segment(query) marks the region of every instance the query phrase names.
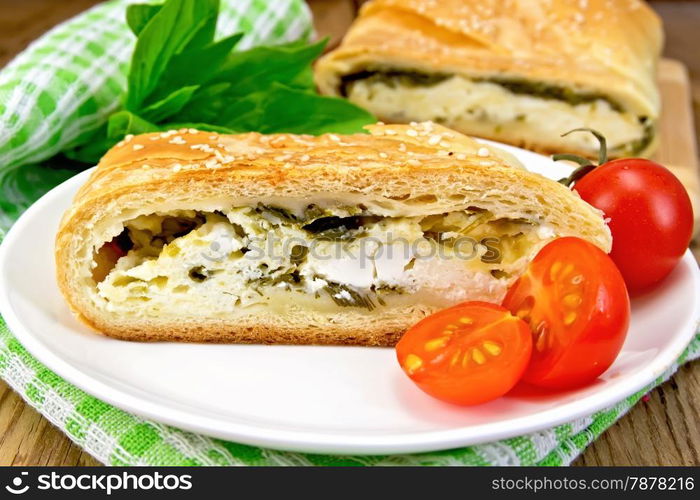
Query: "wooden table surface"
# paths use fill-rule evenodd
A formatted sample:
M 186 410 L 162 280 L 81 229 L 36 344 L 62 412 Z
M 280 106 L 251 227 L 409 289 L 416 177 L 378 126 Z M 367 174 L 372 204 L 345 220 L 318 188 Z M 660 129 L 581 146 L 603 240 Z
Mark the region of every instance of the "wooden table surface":
M 637 405 L 598 439 L 576 460 L 575 465 L 700 465 L 700 364 L 694 363 L 681 368 L 673 378 L 650 393 L 648 400 Z M 29 406 L 4 382 L 0 381 L 0 465 L 100 465 L 97 461 L 71 442 L 65 435 Z M 94 0 L 0 0 L 0 68 L 30 42 L 52 26 L 98 2 Z M 696 123 L 700 124 L 700 22 L 700 2 L 657 1 L 652 3 L 664 20 L 667 36 L 665 55 L 684 62 L 690 71 Z M 339 33 L 343 33 L 355 15 L 357 6 L 361 1 L 316 0 L 311 2 L 319 33 L 335 35 L 331 43 L 337 42 Z M 692 246 L 696 258 L 700 259 L 700 249 L 696 241 Z

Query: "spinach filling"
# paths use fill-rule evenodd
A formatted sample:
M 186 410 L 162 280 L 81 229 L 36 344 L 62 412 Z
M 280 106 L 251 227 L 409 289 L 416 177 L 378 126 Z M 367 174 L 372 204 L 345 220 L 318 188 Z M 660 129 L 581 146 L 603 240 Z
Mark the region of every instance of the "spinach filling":
M 491 83 L 496 84 L 517 95 L 525 95 L 543 99 L 563 101 L 573 106 L 601 101 L 607 102 L 614 111 L 621 113 L 625 111 L 621 104 L 600 92 L 578 91 L 570 88 L 543 82 L 535 82 L 518 78 L 508 78 L 491 77 L 487 78 L 472 78 L 471 81 L 478 83 Z M 391 88 L 406 87 L 430 87 L 438 84 L 454 76 L 446 73 L 434 73 L 430 74 L 405 70 L 366 70 L 342 76 L 339 88 L 340 95 L 347 98 L 353 83 L 360 81 L 366 81 L 374 83 L 382 83 Z M 645 126 L 642 137 L 631 142 L 611 149 L 611 154 L 630 155 L 641 152 L 651 143 L 654 133 L 653 126 L 647 116 L 639 116 L 638 121 Z
M 355 307 L 370 311 L 386 304 L 385 297 L 409 293 L 402 286 L 378 282 L 364 288 L 359 288 L 315 272 L 307 273 L 305 267 L 311 260 L 310 250 L 314 241 L 324 244 L 329 240 L 344 245 L 373 232 L 373 226 L 387 218 L 369 213 L 364 205 L 353 207 L 339 206 L 328 209 L 311 204 L 298 211 L 270 205 L 259 204 L 249 210 L 266 228 L 278 226 L 293 226 L 296 231 L 304 231 L 306 243 L 293 244 L 286 261 L 254 263 L 254 271 L 245 277 L 245 285 L 260 296 L 265 296 L 265 288 L 278 287 L 284 290 L 302 293 L 311 293 L 317 297 L 325 296 L 341 307 Z M 463 210 L 424 216 L 412 222 L 419 224 L 421 236 L 453 250 L 459 237 L 465 235 L 489 251 L 476 257 L 486 264 L 500 264 L 504 252 L 522 253 L 518 246 L 526 244 L 523 234 L 535 222 L 519 219 L 498 219 L 489 211 L 475 207 L 469 207 Z M 182 251 L 178 244 L 167 246 L 175 240 L 185 236 L 214 220 L 220 223 L 226 220 L 222 212 L 182 211 L 176 214 L 142 216 L 126 223 L 123 232 L 105 245 L 105 253 L 111 252 L 97 282 L 101 282 L 116 264 L 119 257 L 132 251 L 137 252 L 139 258 L 156 259 L 163 252 L 172 258 Z M 195 283 L 204 283 L 223 272 L 221 267 L 207 263 L 190 267 L 187 271 L 188 279 Z M 231 222 L 234 237 L 243 239 L 243 245 L 229 255 L 239 259 L 253 248 L 247 240 L 251 235 L 239 224 Z M 488 236 L 492 232 L 502 235 L 503 248 L 493 246 Z M 508 274 L 498 269 L 492 269 L 490 274 L 498 279 L 508 278 Z M 403 269 L 413 269 L 415 257 Z

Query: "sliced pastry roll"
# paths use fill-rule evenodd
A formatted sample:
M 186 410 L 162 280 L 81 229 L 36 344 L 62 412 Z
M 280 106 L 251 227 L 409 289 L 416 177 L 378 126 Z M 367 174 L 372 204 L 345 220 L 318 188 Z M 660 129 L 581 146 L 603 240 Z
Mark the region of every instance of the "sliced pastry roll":
M 56 239 L 57 282 L 71 307 L 84 321 L 105 334 L 122 339 L 265 343 L 393 345 L 406 328 L 432 312 L 465 300 L 500 301 L 509 285 L 543 244 L 558 236 L 576 235 L 608 251 L 612 239 L 601 214 L 562 185 L 527 171 L 506 153 L 444 128 L 426 123 L 415 125 L 371 125 L 370 134 L 309 136 L 256 134 L 223 135 L 187 130 L 129 137 L 108 152 L 65 214 Z
M 594 157 L 598 143 L 588 134 L 560 135 L 579 126 L 600 130 L 608 139 L 611 156 L 650 155 L 655 146 L 660 103 L 655 79 L 663 32 L 658 18 L 643 0 L 403 0 L 375 0 L 367 3 L 339 47 L 321 59 L 316 67 L 316 80 L 321 92 L 345 97 L 388 122 L 434 121 L 460 131 L 548 153 L 573 153 Z

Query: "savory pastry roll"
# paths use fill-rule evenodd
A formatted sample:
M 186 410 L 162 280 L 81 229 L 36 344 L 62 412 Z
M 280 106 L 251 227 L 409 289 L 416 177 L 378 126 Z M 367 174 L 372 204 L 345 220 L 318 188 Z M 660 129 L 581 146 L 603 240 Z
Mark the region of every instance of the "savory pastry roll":
M 611 157 L 651 154 L 655 144 L 660 102 L 654 74 L 662 43 L 661 23 L 651 9 L 642 0 L 376 0 L 366 3 L 339 48 L 323 57 L 316 66 L 316 82 L 322 93 L 343 96 L 374 113 L 380 119 L 388 122 L 435 121 L 462 132 L 549 153 L 553 152 L 595 156 L 598 143 L 588 134 L 560 135 L 578 126 L 599 129 L 608 139 Z
M 507 288 L 542 245 L 560 235 L 577 235 L 608 251 L 612 241 L 602 215 L 561 184 L 524 170 L 510 155 L 428 122 L 418 125 L 370 125 L 371 134 L 310 136 L 257 134 L 225 135 L 186 130 L 129 137 L 106 154 L 61 221 L 56 244 L 57 281 L 70 306 L 84 321 L 106 334 L 123 339 L 271 343 L 393 345 L 407 327 L 436 310 L 470 299 L 500 302 Z

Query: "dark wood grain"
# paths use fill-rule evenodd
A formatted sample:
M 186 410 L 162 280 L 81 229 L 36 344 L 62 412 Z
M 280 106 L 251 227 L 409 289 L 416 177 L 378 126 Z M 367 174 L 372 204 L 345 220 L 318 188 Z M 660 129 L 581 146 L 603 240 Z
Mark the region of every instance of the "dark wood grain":
M 672 379 L 650 393 L 648 401 L 641 402 L 599 438 L 576 460 L 575 465 L 700 465 L 700 427 L 698 423 L 700 412 L 700 369 L 696 363 L 682 367 Z M 28 405 L 4 383 L 0 380 L 0 465 L 98 465 L 94 459 L 75 445 L 55 427 Z M 98 0 L 0 0 L 0 68 L 32 40 L 57 23 L 95 4 Z M 700 113 L 700 7 L 699 2 L 651 2 L 664 19 L 668 38 L 666 55 L 684 61 L 690 70 L 697 123 Z M 317 0 L 310 2 L 317 22 L 317 30 L 320 36 L 331 36 L 330 46 L 336 45 L 351 22 L 362 0 Z M 694 247 L 696 258 L 700 258 L 700 251 Z
M 60 22 L 77 14 L 98 3 L 98 0 L 0 0 L 0 67 L 4 66 L 13 56 L 24 48 L 33 40 L 46 31 Z

